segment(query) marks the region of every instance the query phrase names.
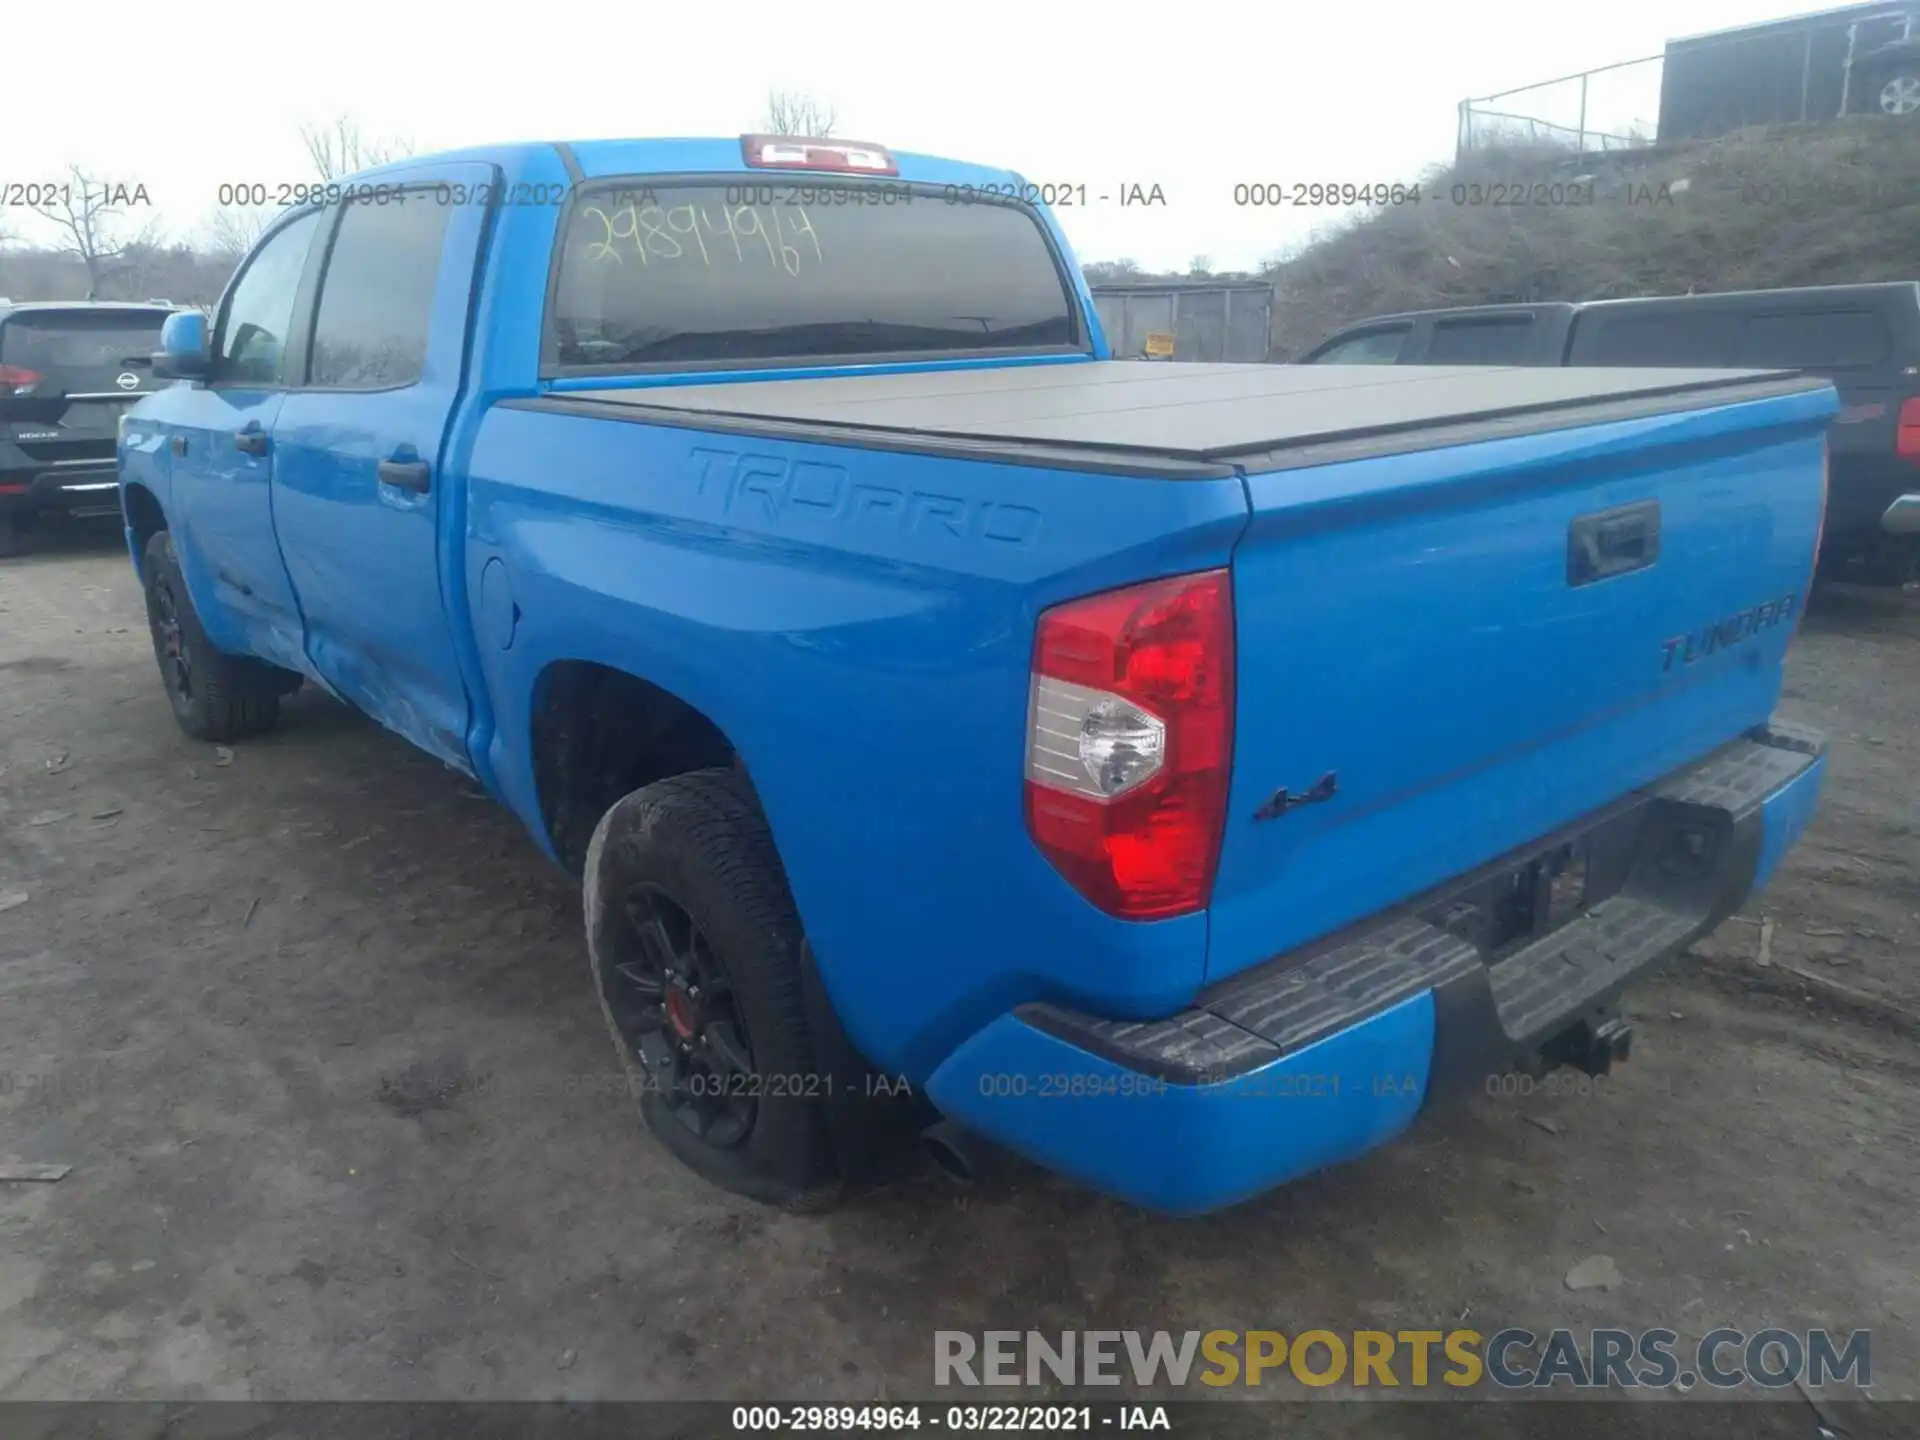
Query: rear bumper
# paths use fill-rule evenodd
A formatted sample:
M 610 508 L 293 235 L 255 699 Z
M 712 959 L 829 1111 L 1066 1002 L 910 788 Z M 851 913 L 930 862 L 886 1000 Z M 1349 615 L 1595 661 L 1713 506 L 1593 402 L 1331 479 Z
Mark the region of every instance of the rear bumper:
M 929 1077 L 927 1091 L 943 1113 L 1017 1153 L 1140 1205 L 1173 1213 L 1208 1212 L 1368 1150 L 1402 1130 L 1429 1103 L 1485 1084 L 1608 1007 L 1629 982 L 1683 950 L 1765 886 L 1813 813 L 1825 767 L 1825 740 L 1815 732 L 1775 724 L 1558 835 L 1320 944 L 1269 961 L 1204 992 L 1193 1008 L 1154 1022 L 1110 1021 L 1047 1004 L 1023 1005 L 969 1038 Z M 1589 846 L 1593 875 L 1610 874 L 1605 897 L 1545 936 L 1493 958 L 1459 933 L 1460 900 L 1486 881 L 1571 842 Z
M 54 467 L 14 472 L 0 471 L 0 514 L 31 512 L 63 512 L 84 515 L 120 514 L 116 458 L 109 456 L 103 459 L 67 462 Z

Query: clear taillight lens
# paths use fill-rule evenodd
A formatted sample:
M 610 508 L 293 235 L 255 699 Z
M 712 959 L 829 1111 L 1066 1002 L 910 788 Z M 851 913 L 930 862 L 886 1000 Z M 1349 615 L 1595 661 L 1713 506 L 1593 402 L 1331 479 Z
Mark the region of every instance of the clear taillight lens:
M 1230 773 L 1234 658 L 1231 583 L 1224 569 L 1128 587 L 1052 608 L 1040 616 L 1033 663 L 1026 762 L 1026 815 L 1030 835 L 1043 854 L 1089 901 L 1108 913 L 1126 919 L 1164 918 L 1206 908 L 1220 851 Z

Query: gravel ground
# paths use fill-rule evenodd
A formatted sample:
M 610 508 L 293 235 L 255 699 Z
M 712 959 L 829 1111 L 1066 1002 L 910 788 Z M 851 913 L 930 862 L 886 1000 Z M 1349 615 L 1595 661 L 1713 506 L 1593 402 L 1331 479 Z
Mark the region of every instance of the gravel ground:
M 1636 1056 L 1600 1096 L 1474 1098 L 1366 1159 L 1201 1222 L 1156 1219 L 1021 1166 L 970 1193 L 921 1172 L 823 1218 L 785 1217 L 707 1189 L 664 1155 L 621 1097 L 583 959 L 576 888 L 541 858 L 511 816 L 402 742 L 309 690 L 275 736 L 221 753 L 179 735 L 159 689 L 130 566 L 112 538 L 0 564 L 0 897 L 26 895 L 0 916 L 0 1154 L 74 1167 L 58 1184 L 0 1184 L 0 1398 L 764 1398 L 861 1400 L 930 1396 L 935 1328 L 1400 1328 L 1531 1325 L 1872 1329 L 1877 1400 L 1920 1395 L 1920 1226 L 1916 1222 L 1920 903 L 1920 599 L 1825 594 L 1795 647 L 1786 712 L 1836 737 L 1827 797 L 1810 835 L 1760 902 L 1635 996 Z M 1595 1252 L 1613 1256 L 1624 1279 L 1614 1290 L 1569 1291 L 1567 1270 Z

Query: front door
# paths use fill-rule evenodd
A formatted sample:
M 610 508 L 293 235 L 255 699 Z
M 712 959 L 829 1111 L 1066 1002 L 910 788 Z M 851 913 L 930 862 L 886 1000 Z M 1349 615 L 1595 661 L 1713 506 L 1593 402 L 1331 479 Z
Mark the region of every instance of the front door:
M 204 385 L 176 385 L 150 402 L 146 413 L 166 429 L 172 449 L 172 521 L 182 534 L 176 549 L 210 640 L 223 651 L 255 655 L 296 671 L 304 671 L 302 621 L 276 542 L 270 483 L 272 472 L 271 434 L 287 385 L 297 297 L 311 247 L 322 226 L 319 210 L 302 214 L 265 238 L 229 289 L 215 328 L 209 377 Z

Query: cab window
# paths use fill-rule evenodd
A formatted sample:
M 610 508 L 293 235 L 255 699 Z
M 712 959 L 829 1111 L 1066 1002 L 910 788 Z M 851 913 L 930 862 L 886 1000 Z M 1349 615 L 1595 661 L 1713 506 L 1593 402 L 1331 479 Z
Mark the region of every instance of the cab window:
M 232 386 L 277 387 L 287 383 L 285 349 L 292 322 L 295 300 L 311 244 L 319 226 L 320 212 L 313 209 L 274 233 L 252 256 L 228 297 L 214 345 L 214 384 Z
M 1321 364 L 1392 364 L 1396 362 L 1411 329 L 1410 324 L 1373 329 L 1338 341 L 1311 356 L 1308 363 Z

